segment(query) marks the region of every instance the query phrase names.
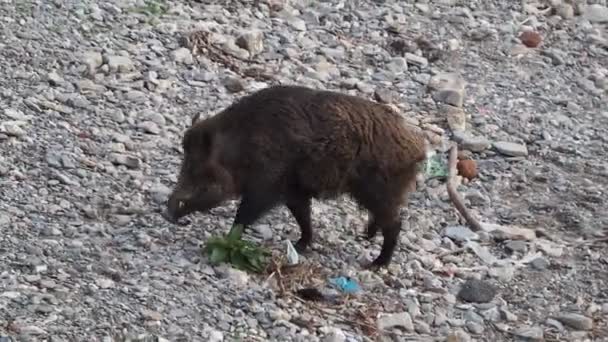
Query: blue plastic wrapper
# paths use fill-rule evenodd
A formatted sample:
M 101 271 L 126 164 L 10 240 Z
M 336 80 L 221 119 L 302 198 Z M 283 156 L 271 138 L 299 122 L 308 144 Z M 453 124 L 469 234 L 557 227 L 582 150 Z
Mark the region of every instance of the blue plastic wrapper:
M 342 277 L 331 278 L 329 279 L 329 283 L 334 286 L 341 290 L 342 292 L 351 294 L 360 291 L 360 287 L 356 281 L 348 277 L 346 277 L 340 276 Z

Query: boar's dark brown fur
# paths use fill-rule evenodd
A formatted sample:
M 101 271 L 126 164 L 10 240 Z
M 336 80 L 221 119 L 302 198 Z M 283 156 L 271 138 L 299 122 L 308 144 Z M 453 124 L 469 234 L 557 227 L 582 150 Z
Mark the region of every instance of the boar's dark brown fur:
M 295 247 L 302 253 L 312 241 L 311 214 L 311 199 L 333 198 L 341 194 L 348 194 L 371 213 L 366 235 L 371 240 L 380 228 L 384 237 L 381 252 L 370 266 L 379 267 L 389 265 L 401 229 L 400 206 L 407 203 L 406 195 L 411 187 L 415 188 L 417 165 L 426 158 L 425 138 L 418 129 L 405 123 L 403 118 L 384 105 L 357 97 L 330 91 L 320 91 L 298 86 L 271 86 L 244 97 L 216 115 L 203 120 L 196 116 L 183 138 L 184 157 L 177 185 L 169 198 L 164 218 L 177 224 L 179 218 L 196 211 L 204 212 L 230 199 L 241 199 L 233 224 L 249 225 L 278 204 L 285 204 L 301 228 L 301 236 Z

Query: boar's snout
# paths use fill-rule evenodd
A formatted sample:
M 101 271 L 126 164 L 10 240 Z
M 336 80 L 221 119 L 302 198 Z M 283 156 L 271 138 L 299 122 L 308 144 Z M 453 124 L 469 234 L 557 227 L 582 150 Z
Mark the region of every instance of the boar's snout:
M 190 199 L 188 196 L 183 196 L 173 193 L 169 198 L 166 204 L 166 208 L 162 212 L 161 214 L 164 219 L 170 222 L 175 224 L 179 224 L 179 219 L 186 215 L 190 213 L 189 205 Z

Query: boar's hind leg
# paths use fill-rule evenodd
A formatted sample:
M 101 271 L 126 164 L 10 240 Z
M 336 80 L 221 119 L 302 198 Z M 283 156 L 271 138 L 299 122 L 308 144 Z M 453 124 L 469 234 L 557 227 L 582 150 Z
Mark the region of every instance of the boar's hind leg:
M 311 212 L 311 198 L 299 195 L 290 195 L 286 201 L 286 205 L 291 213 L 294 217 L 301 230 L 301 237 L 294 246 L 298 253 L 302 253 L 305 251 L 312 241 Z
M 387 266 L 390 262 L 398 241 L 398 237 L 401 230 L 400 207 L 404 197 L 403 195 L 406 190 L 405 184 L 410 182 L 411 175 L 407 172 L 396 177 L 383 177 L 381 170 L 375 169 L 369 169 L 362 173 L 360 180 L 353 184 L 352 190 L 352 194 L 360 205 L 364 207 L 369 211 L 370 219 L 367 229 L 367 237 L 371 239 L 380 230 L 383 236 L 383 242 L 379 256 L 368 266 L 372 268 Z
M 262 191 L 256 192 L 247 192 L 242 196 L 233 225 L 237 225 L 241 224 L 245 226 L 251 225 L 254 222 L 278 203 L 277 199 L 271 195 L 272 191 L 266 192 Z
M 377 221 L 382 230 L 383 238 L 383 242 L 380 253 L 370 266 L 377 267 L 387 266 L 390 262 L 397 244 L 398 238 L 401 228 L 401 223 L 398 206 L 395 206 L 395 209 L 392 209 L 378 216 Z M 390 207 L 394 206 L 387 203 Z

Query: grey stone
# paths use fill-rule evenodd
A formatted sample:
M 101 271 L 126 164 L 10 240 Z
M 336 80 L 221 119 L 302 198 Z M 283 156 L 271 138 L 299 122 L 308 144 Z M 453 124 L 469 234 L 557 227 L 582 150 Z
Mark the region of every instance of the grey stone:
M 474 279 L 468 279 L 462 286 L 458 294 L 458 298 L 464 301 L 469 302 L 484 303 L 489 302 L 493 299 L 496 294 L 497 290 L 494 286 L 487 282 L 482 280 Z
M 571 328 L 578 330 L 589 330 L 593 329 L 593 320 L 590 318 L 580 314 L 574 313 L 561 313 L 554 317 L 558 321 Z
M 415 331 L 420 334 L 430 334 L 431 332 L 431 330 L 429 324 L 421 320 L 417 320 L 413 323 L 415 323 Z
M 446 342 L 469 342 L 472 340 L 471 339 L 470 335 L 463 330 L 459 328 L 451 332 L 447 335 Z
M 424 57 L 410 53 L 406 53 L 404 57 L 409 65 L 415 65 L 419 66 L 423 68 L 427 66 L 428 66 L 428 60 Z
M 121 73 L 133 71 L 134 67 L 133 61 L 129 57 L 120 55 L 106 55 L 104 59 L 105 59 L 105 64 L 107 64 L 111 72 L 117 72 Z
M 562 3 L 557 6 L 556 10 L 557 14 L 563 18 L 564 19 L 570 19 L 574 17 L 574 7 L 570 4 L 566 3 Z
M 447 120 L 448 126 L 453 132 L 460 131 L 462 132 L 466 130 L 466 116 L 464 111 L 462 108 L 453 106 L 451 105 L 443 104 L 440 106 L 440 110 Z
M 477 136 L 467 133 L 462 130 L 458 130 L 453 132 L 454 140 L 460 144 L 461 144 L 463 149 L 478 153 L 487 150 L 491 146 L 491 142 L 486 138 L 481 136 Z
M 513 335 L 517 336 L 521 338 L 525 338 L 531 341 L 542 341 L 544 338 L 544 332 L 542 328 L 537 326 L 532 327 L 530 326 L 523 326 L 513 330 Z
M 141 162 L 138 158 L 131 156 L 123 154 L 119 154 L 115 153 L 110 155 L 110 159 L 112 163 L 119 165 L 123 165 L 126 166 L 131 169 L 136 169 L 140 167 L 141 163 Z
M 81 58 L 82 58 L 83 63 L 88 67 L 89 71 L 93 71 L 98 68 L 103 64 L 103 57 L 101 53 L 96 51 L 88 51 L 83 53 Z
M 405 58 L 401 57 L 395 57 L 387 64 L 386 69 L 390 72 L 394 74 L 401 74 L 407 71 L 408 69 L 407 62 Z
M 378 327 L 382 330 L 384 330 L 396 327 L 400 327 L 404 329 L 409 332 L 414 332 L 414 324 L 410 315 L 408 312 L 399 312 L 401 313 L 385 314 L 381 315 L 378 319 Z
M 549 261 L 546 259 L 542 257 L 538 257 L 531 261 L 530 264 L 534 269 L 542 271 L 542 270 L 546 270 L 549 266 Z
M 443 236 L 449 237 L 451 239 L 459 242 L 463 242 L 469 240 L 475 240 L 479 239 L 478 234 L 474 232 L 465 226 L 447 226 L 443 232 Z
M 600 4 L 590 4 L 585 10 L 584 17 L 588 20 L 593 23 L 604 23 L 608 22 L 608 7 L 604 6 Z
M 467 321 L 466 323 L 466 327 L 470 333 L 471 332 L 473 334 L 481 334 L 484 332 L 484 328 L 483 325 L 477 322 L 471 321 Z
M 518 240 L 514 240 L 512 241 L 508 241 L 505 245 L 506 248 L 511 252 L 525 253 L 528 249 L 527 244 L 525 241 Z
M 151 134 L 158 134 L 162 131 L 161 130 L 157 123 L 153 121 L 144 121 L 139 124 L 139 128 L 143 130 L 145 132 Z
M 508 156 L 515 157 L 520 157 L 528 155 L 528 151 L 526 146 L 521 144 L 510 142 L 500 141 L 493 144 L 494 148 L 500 153 Z
M 464 102 L 466 82 L 464 80 L 461 76 L 455 73 L 444 73 L 433 76 L 429 81 L 428 86 L 432 92 L 433 100 L 457 107 L 462 107 Z
M 239 36 L 236 40 L 236 45 L 241 48 L 249 51 L 250 55 L 253 56 L 261 53 L 264 51 L 263 34 L 261 31 L 249 31 Z
M 342 330 L 338 328 L 334 328 L 320 341 L 325 342 L 346 342 L 346 336 Z
M 182 47 L 175 50 L 171 53 L 173 60 L 177 62 L 178 63 L 189 64 L 193 64 L 194 60 L 194 59 L 190 50 L 190 49 L 183 47 Z

